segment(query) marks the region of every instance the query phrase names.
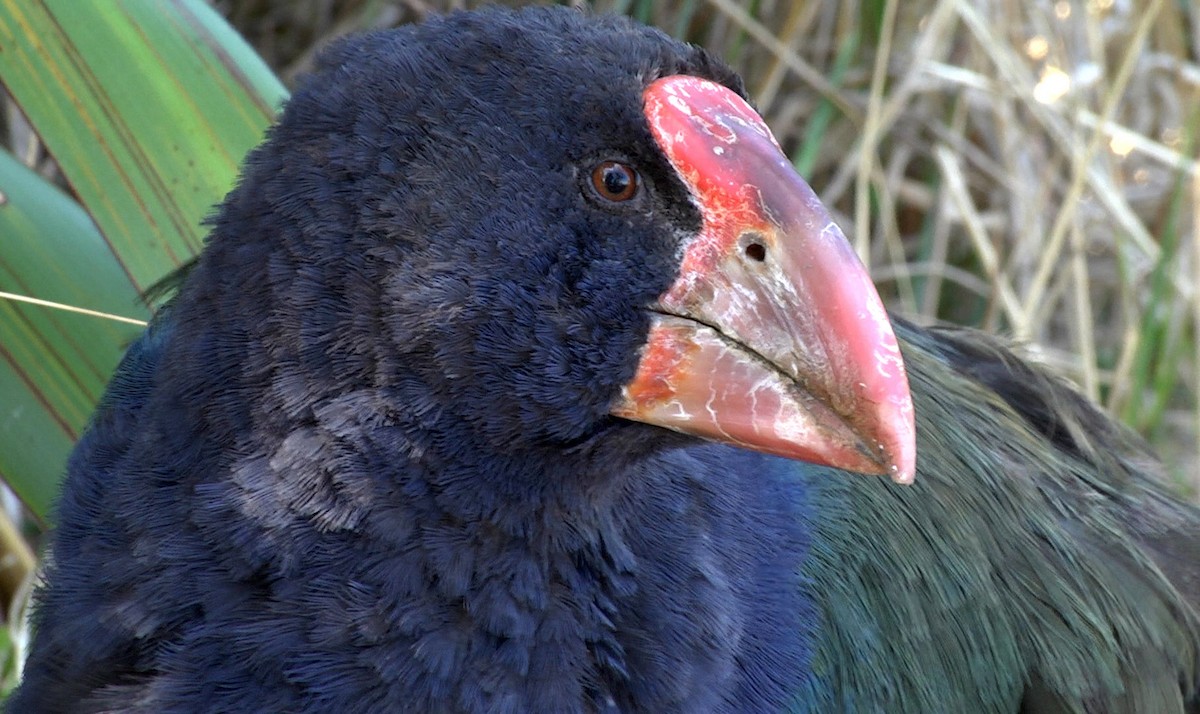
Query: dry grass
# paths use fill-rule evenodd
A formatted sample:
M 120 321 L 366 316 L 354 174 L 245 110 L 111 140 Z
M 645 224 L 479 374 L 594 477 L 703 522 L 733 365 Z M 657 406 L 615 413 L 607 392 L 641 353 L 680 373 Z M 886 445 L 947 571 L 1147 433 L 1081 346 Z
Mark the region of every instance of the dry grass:
M 1197 454 L 1197 306 L 1193 230 L 1194 139 L 1200 84 L 1193 27 L 1200 17 L 1160 0 L 1134 11 L 1130 3 L 930 2 L 817 4 L 755 19 L 728 0 L 711 0 L 730 25 L 758 37 L 765 27 L 785 28 L 739 58 L 761 109 L 786 146 L 796 147 L 807 176 L 840 218 L 896 310 L 926 319 L 977 325 L 1031 344 L 1026 351 L 1065 372 L 1087 393 L 1154 440 L 1178 474 L 1195 485 L 1196 474 L 1187 468 Z M 820 86 L 797 72 L 781 78 L 779 67 L 810 67 L 837 86 Z M 839 107 L 820 137 L 813 134 L 823 105 Z M 841 70 L 839 52 L 852 56 Z
M 1088 394 L 1150 438 L 1188 489 L 1200 487 L 1200 409 L 1197 405 L 1200 371 L 1200 274 L 1195 130 L 1200 111 L 1200 10 L 1189 3 L 1123 0 L 1036 2 L 1028 0 L 845 0 L 837 2 L 629 1 L 591 3 L 597 10 L 623 12 L 713 50 L 740 69 L 761 112 L 862 253 L 892 308 L 922 320 L 975 325 L 1025 342 L 1027 354 L 1056 366 Z M 218 3 L 288 79 L 309 65 L 314 47 L 346 31 L 415 20 L 428 12 L 474 6 L 477 2 L 251 1 Z

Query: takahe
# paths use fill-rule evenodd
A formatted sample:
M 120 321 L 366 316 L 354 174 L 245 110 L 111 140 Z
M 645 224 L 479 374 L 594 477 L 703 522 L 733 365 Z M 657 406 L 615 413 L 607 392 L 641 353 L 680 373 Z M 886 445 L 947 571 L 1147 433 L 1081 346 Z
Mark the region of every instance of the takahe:
M 1196 712 L 1200 516 L 1160 485 L 1158 464 L 1134 438 L 1056 380 L 976 332 L 923 329 L 889 318 L 845 239 L 745 100 L 740 79 L 715 57 L 627 20 L 545 8 L 456 14 L 344 41 L 325 52 L 214 217 L 207 247 L 175 298 L 128 353 L 70 464 L 24 679 L 10 712 L 915 712 Z

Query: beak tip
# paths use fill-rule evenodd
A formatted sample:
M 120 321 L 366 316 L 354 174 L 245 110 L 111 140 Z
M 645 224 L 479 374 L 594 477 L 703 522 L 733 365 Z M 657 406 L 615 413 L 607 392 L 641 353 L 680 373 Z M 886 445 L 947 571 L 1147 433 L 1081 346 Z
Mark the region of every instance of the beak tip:
M 899 415 L 895 425 L 896 432 L 892 434 L 891 446 L 885 450 L 889 457 L 888 461 L 887 474 L 896 484 L 907 485 L 913 483 L 915 478 L 916 462 L 915 428 L 910 407 L 905 414 Z
M 880 468 L 876 473 L 887 476 L 895 483 L 905 485 L 913 483 L 916 472 L 916 440 L 915 417 L 911 394 L 906 376 L 902 370 L 900 376 L 886 382 L 892 394 L 876 404 L 875 409 L 866 411 L 874 415 L 862 433 L 874 434 L 869 443 L 875 443 L 876 462 Z
M 894 463 L 889 470 L 889 476 L 894 483 L 902 485 L 908 485 L 914 483 L 915 473 L 914 467 L 902 467 Z

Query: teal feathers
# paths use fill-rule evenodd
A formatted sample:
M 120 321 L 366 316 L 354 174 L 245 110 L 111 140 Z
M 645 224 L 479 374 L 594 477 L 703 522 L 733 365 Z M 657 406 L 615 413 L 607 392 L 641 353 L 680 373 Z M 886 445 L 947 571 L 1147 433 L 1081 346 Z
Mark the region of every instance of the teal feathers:
M 1200 550 L 1200 513 L 1170 496 L 1138 438 L 1110 421 L 1060 382 L 1016 358 L 999 343 L 971 331 L 925 331 L 898 324 L 918 416 L 918 476 L 912 487 L 832 472 L 809 475 L 817 519 L 812 556 L 803 570 L 824 614 L 811 689 L 799 695 L 796 711 L 897 712 L 1088 712 L 1158 714 L 1187 711 L 1184 698 L 1195 691 L 1200 622 L 1197 617 L 1195 554 Z

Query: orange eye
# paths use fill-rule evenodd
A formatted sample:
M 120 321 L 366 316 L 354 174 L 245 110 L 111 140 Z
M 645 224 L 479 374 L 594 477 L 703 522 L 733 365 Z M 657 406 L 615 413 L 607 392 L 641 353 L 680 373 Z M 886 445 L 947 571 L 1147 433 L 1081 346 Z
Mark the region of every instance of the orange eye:
M 591 176 L 592 185 L 600 197 L 609 201 L 618 202 L 628 201 L 637 195 L 639 188 L 639 177 L 637 171 L 628 165 L 618 162 L 609 160 L 598 164 L 593 170 Z

